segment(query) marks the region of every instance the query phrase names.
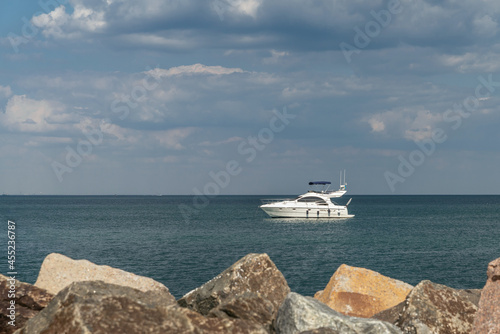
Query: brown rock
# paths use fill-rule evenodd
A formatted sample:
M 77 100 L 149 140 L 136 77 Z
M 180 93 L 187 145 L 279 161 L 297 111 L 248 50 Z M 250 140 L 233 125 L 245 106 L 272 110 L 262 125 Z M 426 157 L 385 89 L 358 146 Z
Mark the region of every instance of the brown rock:
M 256 293 L 246 292 L 245 294 L 230 297 L 214 308 L 208 313 L 208 317 L 229 318 L 235 318 L 253 321 L 264 325 L 271 330 L 272 326 L 272 321 L 274 317 L 274 306 L 271 301 L 265 299 Z
M 16 332 L 16 334 L 29 334 L 42 333 L 46 334 L 77 333 L 93 333 L 97 334 L 120 333 L 132 334 L 137 333 L 147 333 L 151 334 L 170 333 L 247 333 L 263 334 L 267 332 L 260 325 L 237 319 L 228 319 L 206 318 L 195 312 L 178 306 L 170 297 L 168 292 L 149 291 L 145 292 L 127 287 L 96 281 L 74 282 L 60 292 L 45 309 L 27 323 L 24 328 Z
M 188 333 L 211 334 L 232 334 L 236 333 L 240 334 L 268 334 L 268 331 L 261 325 L 257 323 L 240 319 L 213 318 L 205 317 L 194 311 L 178 306 L 170 306 L 166 311 L 163 327 L 166 329 L 160 333 Z
M 27 283 L 21 282 L 17 280 L 10 280 L 11 277 L 0 275 L 0 334 L 6 333 L 10 334 L 19 328 L 23 327 L 26 322 L 40 312 L 44 308 L 45 308 L 53 297 L 53 295 L 44 290 Z M 11 317 L 10 308 L 15 308 L 15 318 Z M 14 283 L 15 289 L 11 290 L 11 283 Z M 11 299 L 12 293 L 15 290 L 15 297 Z M 12 299 L 15 302 L 14 307 L 11 306 Z M 9 325 L 9 322 L 10 322 L 16 326 Z M 14 318 L 15 322 L 11 322 Z
M 316 293 L 314 298 L 328 305 L 333 309 L 346 315 L 360 317 L 368 318 L 384 310 L 392 307 L 402 302 L 413 287 L 407 283 L 384 276 L 376 272 L 362 268 L 353 267 L 343 264 L 337 270 L 331 278 L 325 289 L 321 292 Z
M 459 291 L 443 285 L 433 283 L 429 281 L 421 281 L 409 294 L 405 301 L 404 310 L 396 325 L 402 329 L 404 333 L 421 334 L 426 334 L 430 333 L 439 334 L 465 334 L 471 332 L 475 314 L 478 307 Z
M 485 286 L 482 291 L 481 297 L 479 303 L 479 308 L 474 321 L 473 333 L 482 334 L 500 333 L 500 258 L 499 258 L 489 263 L 487 271 L 487 281 Z
M 97 265 L 87 260 L 74 260 L 61 254 L 53 253 L 44 258 L 35 286 L 45 289 L 51 293 L 56 294 L 64 288 L 74 282 L 81 281 L 92 281 L 99 280 L 108 283 L 131 287 L 143 291 L 157 291 L 168 292 L 168 289 L 162 284 L 150 278 L 136 275 L 122 270 L 103 265 Z
M 267 254 L 248 254 L 209 282 L 183 296 L 178 302 L 180 306 L 186 307 L 207 316 L 212 309 L 216 308 L 211 316 L 231 317 L 245 319 L 260 319 L 268 324 L 269 317 L 273 318 L 282 302 L 290 291 L 289 287 L 283 275 L 276 267 Z

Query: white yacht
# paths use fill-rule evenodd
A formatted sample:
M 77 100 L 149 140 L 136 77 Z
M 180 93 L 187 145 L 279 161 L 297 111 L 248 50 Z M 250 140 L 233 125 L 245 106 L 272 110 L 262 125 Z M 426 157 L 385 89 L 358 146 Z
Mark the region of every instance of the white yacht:
M 294 199 L 274 199 L 262 200 L 264 204 L 259 207 L 266 212 L 271 218 L 350 218 L 355 216 L 349 214 L 347 208 L 352 199 L 349 199 L 346 205 L 339 205 L 330 199 L 343 196 L 346 192 L 345 173 L 344 173 L 344 183 L 341 182 L 339 190 L 335 191 L 327 191 L 331 182 L 325 181 L 321 181 L 309 182 L 309 185 L 314 186 L 322 185 L 324 190 L 318 191 L 311 190 L 306 193 L 301 195 Z

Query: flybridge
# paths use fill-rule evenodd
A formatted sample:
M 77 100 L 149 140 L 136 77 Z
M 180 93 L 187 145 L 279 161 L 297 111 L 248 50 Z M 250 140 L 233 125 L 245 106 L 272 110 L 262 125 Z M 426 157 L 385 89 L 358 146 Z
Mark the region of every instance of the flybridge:
M 347 184 L 345 180 L 346 175 L 346 171 L 344 169 L 343 173 L 341 170 L 340 173 L 340 185 L 339 190 L 346 190 L 346 186 Z M 326 186 L 324 185 L 329 185 L 332 183 L 329 181 L 312 181 L 308 183 L 310 184 L 308 185 L 321 185 Z M 324 190 L 325 191 L 329 190 L 328 189 L 328 188 Z M 342 179 L 343 177 L 343 181 Z

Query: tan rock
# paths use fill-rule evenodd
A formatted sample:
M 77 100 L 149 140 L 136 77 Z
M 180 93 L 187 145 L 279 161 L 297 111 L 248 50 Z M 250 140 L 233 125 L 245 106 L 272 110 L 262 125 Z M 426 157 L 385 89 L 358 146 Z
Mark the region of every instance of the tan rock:
M 150 278 L 133 274 L 119 269 L 104 265 L 97 265 L 87 260 L 74 260 L 61 254 L 53 253 L 44 258 L 35 286 L 46 290 L 54 295 L 72 283 L 80 281 L 94 281 L 98 280 L 107 283 L 130 287 L 142 291 L 168 291 L 168 288 L 162 284 Z
M 314 298 L 328 305 L 333 309 L 346 315 L 360 317 L 368 318 L 380 312 L 403 302 L 413 287 L 407 283 L 384 276 L 376 272 L 362 268 L 353 267 L 343 264 L 337 270 L 331 278 L 325 289 L 316 293 Z
M 489 263 L 487 271 L 487 281 L 485 286 L 482 291 L 479 303 L 479 309 L 476 314 L 474 321 L 474 325 L 472 333 L 479 334 L 500 333 L 500 258 L 499 258 Z

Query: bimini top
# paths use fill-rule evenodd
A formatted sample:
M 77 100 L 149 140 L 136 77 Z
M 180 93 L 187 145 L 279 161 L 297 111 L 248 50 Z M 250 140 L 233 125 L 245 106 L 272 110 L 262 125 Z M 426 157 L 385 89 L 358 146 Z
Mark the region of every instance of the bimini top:
M 331 184 L 331 182 L 327 181 L 315 181 L 313 182 L 309 182 L 309 185 L 324 185 Z

